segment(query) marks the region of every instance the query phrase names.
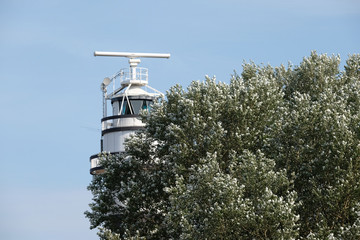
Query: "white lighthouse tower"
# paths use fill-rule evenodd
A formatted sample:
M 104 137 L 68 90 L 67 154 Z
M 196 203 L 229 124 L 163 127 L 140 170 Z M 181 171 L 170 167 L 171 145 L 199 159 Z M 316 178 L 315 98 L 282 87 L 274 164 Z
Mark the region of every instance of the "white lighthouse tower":
M 95 52 L 94 55 L 99 56 L 124 57 L 129 58 L 130 67 L 126 69 L 122 69 L 111 77 L 106 77 L 101 84 L 101 89 L 103 93 L 103 117 L 101 120 L 102 125 L 101 138 L 101 152 L 90 157 L 90 171 L 91 175 L 104 173 L 104 169 L 99 164 L 99 153 L 106 152 L 112 154 L 117 154 L 125 151 L 124 144 L 125 139 L 137 130 L 142 129 L 144 125 L 139 118 L 139 112 L 142 110 L 149 110 L 151 102 L 162 93 L 153 88 L 148 85 L 148 69 L 137 67 L 140 62 L 140 58 L 169 58 L 171 54 L 145 53 L 111 52 Z M 109 116 L 107 107 L 110 101 L 112 108 L 112 112 Z

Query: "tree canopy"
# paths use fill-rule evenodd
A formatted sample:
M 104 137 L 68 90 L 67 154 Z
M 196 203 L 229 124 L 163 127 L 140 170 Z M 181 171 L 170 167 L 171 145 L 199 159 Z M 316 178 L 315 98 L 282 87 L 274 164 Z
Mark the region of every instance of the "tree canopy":
M 177 84 L 167 92 L 166 97 L 154 103 L 150 114 L 143 113 L 141 117 L 146 124 L 145 128 L 129 138 L 126 144 L 126 154 L 114 155 L 103 154 L 102 166 L 107 170 L 105 174 L 95 176 L 88 188 L 93 194 L 93 201 L 90 205 L 91 210 L 85 213 L 91 223 L 92 228 L 100 227 L 104 228 L 99 235 L 104 239 L 332 239 L 360 239 L 360 55 L 350 55 L 342 71 L 339 70 L 340 58 L 312 52 L 310 56 L 303 59 L 299 66 L 275 67 L 245 63 L 241 74 L 234 73 L 228 85 L 208 77 L 204 82 L 194 81 L 186 90 Z

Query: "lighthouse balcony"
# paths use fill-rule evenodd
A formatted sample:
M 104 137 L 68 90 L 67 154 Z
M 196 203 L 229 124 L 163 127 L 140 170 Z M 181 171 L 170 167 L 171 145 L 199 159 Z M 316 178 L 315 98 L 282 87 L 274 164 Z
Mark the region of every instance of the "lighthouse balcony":
M 95 175 L 101 174 L 105 172 L 104 168 L 102 167 L 100 163 L 101 161 L 101 153 L 93 155 L 90 158 L 90 174 Z M 109 154 L 119 154 L 119 152 L 113 152 Z
M 102 124 L 102 133 L 103 135 L 108 132 L 114 131 L 115 129 L 122 130 L 136 130 L 143 127 L 144 123 L 139 119 L 139 115 L 116 115 L 112 116 L 106 117 L 101 120 Z
M 100 157 L 99 155 L 101 154 L 95 154 L 90 157 L 90 174 L 95 175 L 104 173 L 104 169 L 105 168 L 101 167 L 100 162 Z

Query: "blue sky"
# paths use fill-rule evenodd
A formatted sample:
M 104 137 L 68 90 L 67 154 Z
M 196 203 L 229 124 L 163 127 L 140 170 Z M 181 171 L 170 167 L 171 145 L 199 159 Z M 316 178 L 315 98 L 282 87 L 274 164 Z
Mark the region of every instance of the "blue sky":
M 127 66 L 127 60 L 120 58 L 93 57 L 93 51 L 171 52 L 171 59 L 143 59 L 140 66 L 149 68 L 149 84 L 162 92 L 178 83 L 185 87 L 193 80 L 203 80 L 205 75 L 216 76 L 219 81 L 228 82 L 234 70 L 241 72 L 241 65 L 244 60 L 276 66 L 290 62 L 296 65 L 314 49 L 319 53 L 340 54 L 343 65 L 348 54 L 360 53 L 360 0 L 328 0 L 274 1 L 258 0 L 247 1 L 237 0 L 130 1 L 108 0 L 99 1 L 41 0 L 0 0 L 0 105 L 1 109 L 0 130 L 1 169 L 0 182 L 0 239 L 55 239 L 97 239 L 96 230 L 90 231 L 88 221 L 83 214 L 91 200 L 91 195 L 85 188 L 91 180 L 89 173 L 89 156 L 99 151 L 100 133 L 100 120 L 102 116 L 100 84 L 104 78 Z

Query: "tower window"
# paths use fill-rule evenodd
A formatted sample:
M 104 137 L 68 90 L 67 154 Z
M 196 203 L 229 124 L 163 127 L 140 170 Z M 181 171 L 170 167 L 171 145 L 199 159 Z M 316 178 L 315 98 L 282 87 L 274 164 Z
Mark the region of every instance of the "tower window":
M 121 114 L 122 115 L 130 115 L 131 113 L 130 107 L 127 101 L 128 100 L 124 100 L 122 109 Z M 120 103 L 120 107 L 121 109 L 121 105 Z
M 139 114 L 139 112 L 140 112 L 143 100 L 130 100 L 132 107 L 133 113 L 135 114 Z
M 121 110 L 121 115 L 128 115 L 133 114 L 137 115 L 139 114 L 141 110 L 150 110 L 150 105 L 152 101 L 150 100 L 130 100 L 130 105 L 129 105 L 127 100 L 124 100 L 122 111 Z M 131 111 L 130 109 L 131 107 Z M 121 109 L 121 106 L 120 107 Z

